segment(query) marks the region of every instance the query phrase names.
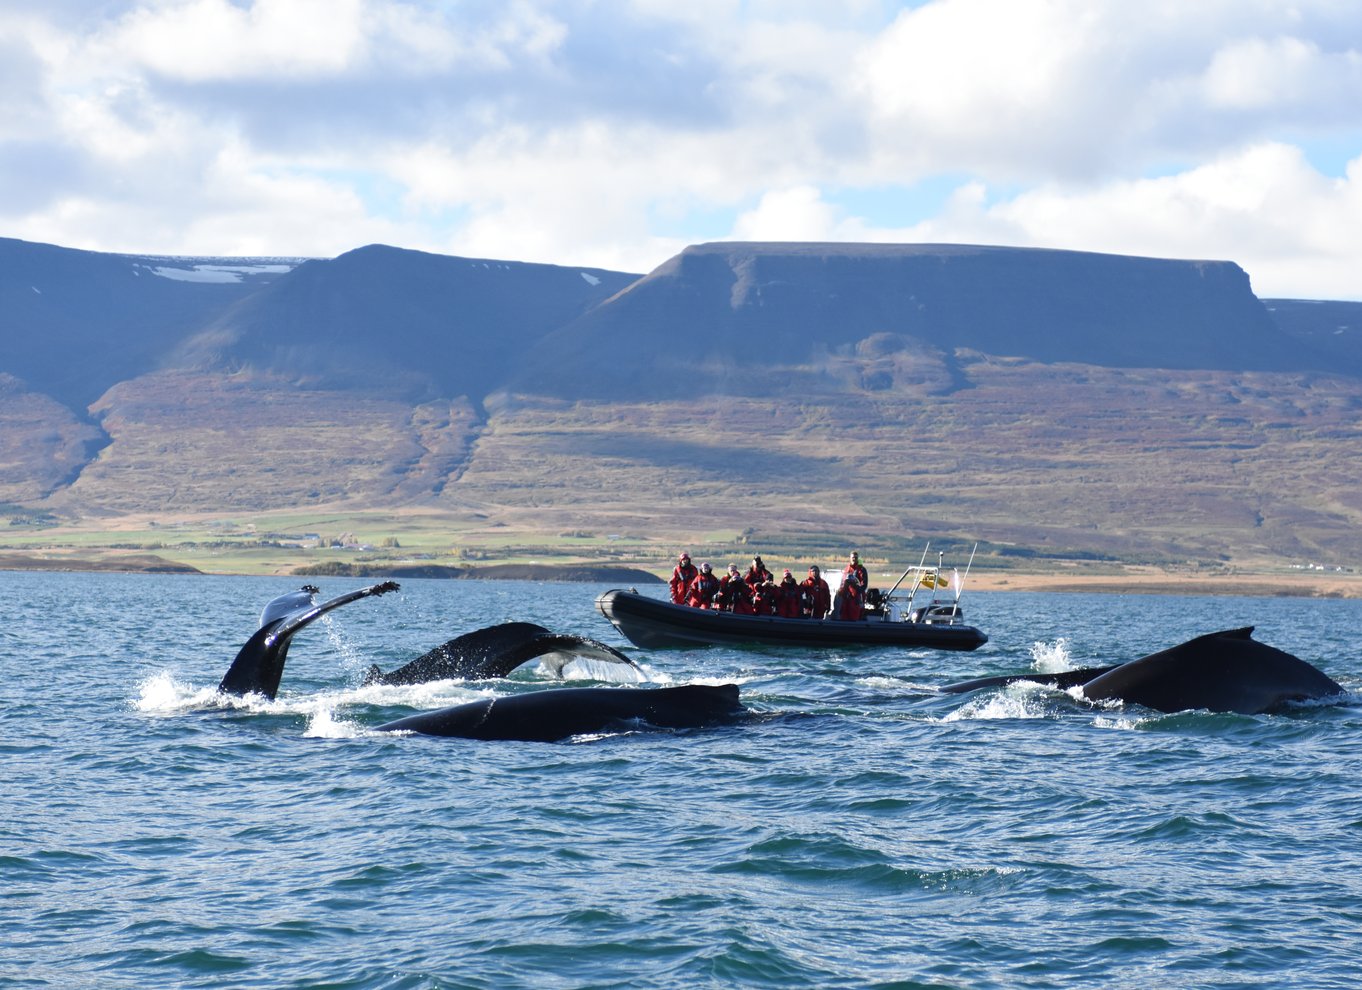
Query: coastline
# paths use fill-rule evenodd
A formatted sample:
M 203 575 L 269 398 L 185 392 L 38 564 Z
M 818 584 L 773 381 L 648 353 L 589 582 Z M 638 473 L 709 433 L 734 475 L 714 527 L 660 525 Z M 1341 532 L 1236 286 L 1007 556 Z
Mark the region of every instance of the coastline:
M 1294 571 L 1287 573 L 1248 572 L 1218 575 L 1202 575 L 1171 573 L 1139 573 L 1092 575 L 1069 575 L 1052 573 L 976 572 L 970 575 L 965 591 L 1000 591 L 1115 594 L 1120 595 L 1187 594 L 1221 596 L 1334 598 L 1347 599 L 1362 598 L 1362 575 L 1325 572 Z
M 1302 569 L 1276 572 L 1247 570 L 1213 574 L 1166 571 L 1150 567 L 1134 567 L 1101 574 L 977 569 L 970 572 L 964 592 L 1031 592 L 1124 595 L 1187 594 L 1222 596 L 1362 599 L 1362 574 Z M 432 577 L 464 580 L 505 579 L 634 584 L 662 582 L 655 569 L 641 563 L 634 565 L 586 562 L 567 564 L 484 564 L 460 567 L 437 567 L 396 563 L 336 566 L 328 575 L 323 568 L 313 572 L 317 577 Z M 44 552 L 0 551 L 0 570 L 33 571 L 212 574 L 267 574 L 271 571 L 199 567 L 154 553 L 111 550 L 92 552 L 48 550 Z M 290 579 L 304 577 L 308 569 L 292 568 L 271 572 Z

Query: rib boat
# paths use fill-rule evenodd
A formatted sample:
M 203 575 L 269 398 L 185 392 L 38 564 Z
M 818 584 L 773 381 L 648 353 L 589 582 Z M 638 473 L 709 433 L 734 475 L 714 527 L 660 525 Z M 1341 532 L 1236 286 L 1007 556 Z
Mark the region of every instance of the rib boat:
M 904 573 L 919 572 L 909 591 L 901 596 L 894 594 L 904 578 L 886 595 L 868 594 L 866 618 L 855 621 L 738 614 L 675 604 L 631 590 L 611 589 L 594 600 L 597 610 L 631 643 L 645 649 L 681 649 L 720 645 L 769 645 L 821 648 L 907 647 L 971 652 L 989 640 L 977 627 L 966 624 L 959 604 L 958 579 L 948 580 L 938 568 L 916 568 Z M 940 598 L 935 589 L 947 590 L 955 583 L 956 592 Z

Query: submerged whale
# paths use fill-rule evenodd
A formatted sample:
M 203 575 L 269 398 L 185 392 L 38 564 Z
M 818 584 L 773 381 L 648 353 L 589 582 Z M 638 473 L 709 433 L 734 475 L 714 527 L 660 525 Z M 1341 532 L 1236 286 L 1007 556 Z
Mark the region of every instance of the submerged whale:
M 640 726 L 669 729 L 706 727 L 730 722 L 745 712 L 736 684 L 714 685 L 688 685 L 665 688 L 557 688 L 506 697 L 486 699 L 441 710 L 413 715 L 379 726 L 378 731 L 404 731 L 436 736 L 459 737 L 480 740 L 559 741 L 572 736 Z
M 1025 680 L 1064 689 L 1080 686 L 1083 697 L 1094 702 L 1117 700 L 1167 713 L 1188 710 L 1258 714 L 1279 708 L 1288 703 L 1323 699 L 1346 694 L 1342 687 L 1311 664 L 1283 651 L 1252 639 L 1253 626 L 1207 634 L 1128 663 L 1047 674 L 1020 674 L 983 678 L 949 685 L 941 690 L 950 693 L 961 693 Z
M 406 685 L 445 679 L 480 679 L 506 676 L 517 667 L 536 658 L 555 658 L 560 661 L 551 667 L 557 674 L 568 660 L 580 657 L 637 667 L 633 661 L 621 652 L 592 639 L 568 634 L 558 634 L 534 623 L 508 622 L 471 632 L 452 639 L 400 668 L 385 674 L 375 664 L 365 673 L 364 684 Z
M 262 611 L 259 628 L 241 648 L 219 686 L 219 692 L 232 695 L 260 694 L 272 700 L 277 694 L 291 640 L 296 633 L 328 612 L 352 602 L 398 590 L 400 586 L 396 582 L 388 581 L 348 593 L 320 604 L 314 604 L 313 597 L 319 590 L 310 585 L 271 600 Z

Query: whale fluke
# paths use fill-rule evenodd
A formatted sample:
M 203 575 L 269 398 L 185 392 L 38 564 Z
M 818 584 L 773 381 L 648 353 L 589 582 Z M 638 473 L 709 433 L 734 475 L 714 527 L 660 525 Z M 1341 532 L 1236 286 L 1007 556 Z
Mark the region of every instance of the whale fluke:
M 1084 697 L 1095 702 L 1117 700 L 1168 713 L 1195 709 L 1257 715 L 1291 703 L 1339 696 L 1346 693 L 1341 686 L 1310 664 L 1290 654 L 1252 639 L 1253 626 L 1207 634 L 1154 654 L 1124 664 L 1047 674 L 1019 674 L 985 678 L 948 685 L 943 692 L 958 693 L 1020 681 L 1041 683 L 1065 689 L 1079 685 Z
M 467 680 L 503 677 L 530 660 L 550 654 L 561 654 L 624 664 L 636 668 L 636 664 L 624 654 L 607 645 L 591 639 L 568 634 L 558 634 L 534 623 L 508 622 L 467 633 L 450 640 L 400 668 L 385 674 L 375 665 L 370 667 L 364 678 L 364 684 L 404 685 L 447 679 L 463 679 Z
M 260 694 L 272 700 L 277 694 L 292 636 L 306 626 L 328 612 L 363 598 L 382 595 L 400 589 L 397 582 L 388 581 L 348 593 L 320 604 L 313 604 L 313 597 L 319 590 L 311 586 L 273 599 L 262 611 L 260 627 L 241 648 L 219 686 L 219 692 L 233 695 Z
M 716 685 L 692 685 L 664 688 L 555 688 L 506 697 L 486 699 L 441 710 L 414 715 L 379 726 L 378 731 L 407 731 L 429 735 L 475 739 L 552 742 L 578 735 L 640 725 L 663 729 L 708 727 L 730 721 L 747 711 L 740 702 L 737 684 Z

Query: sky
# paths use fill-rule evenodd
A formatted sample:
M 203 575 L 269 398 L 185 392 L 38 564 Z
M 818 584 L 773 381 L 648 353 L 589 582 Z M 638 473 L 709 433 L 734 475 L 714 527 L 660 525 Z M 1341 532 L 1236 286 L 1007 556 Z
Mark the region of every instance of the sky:
M 689 244 L 720 240 L 935 242 L 1014 245 L 1239 262 L 1259 296 L 1362 300 L 1362 4 L 1352 0 L 825 0 L 43 0 L 0 0 L 0 236 L 103 251 L 183 255 L 331 257 L 372 242 L 453 255 L 648 272 Z

